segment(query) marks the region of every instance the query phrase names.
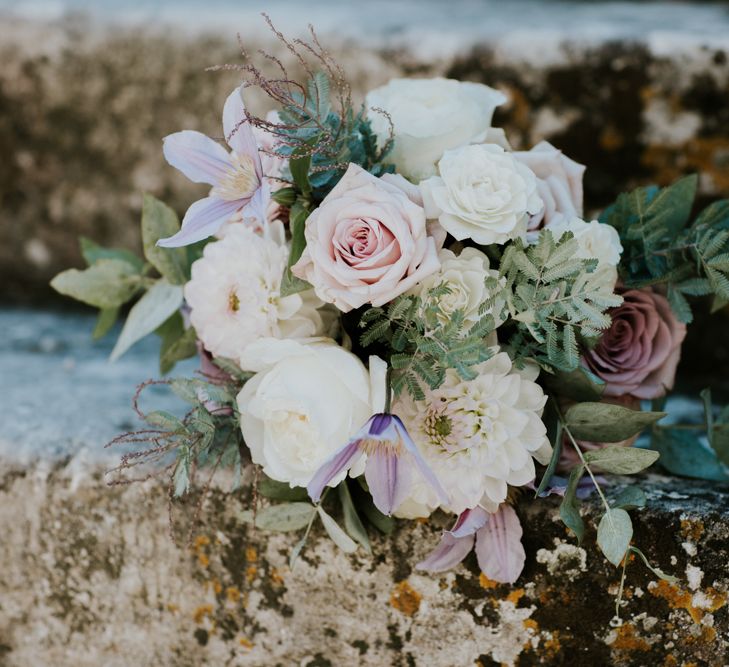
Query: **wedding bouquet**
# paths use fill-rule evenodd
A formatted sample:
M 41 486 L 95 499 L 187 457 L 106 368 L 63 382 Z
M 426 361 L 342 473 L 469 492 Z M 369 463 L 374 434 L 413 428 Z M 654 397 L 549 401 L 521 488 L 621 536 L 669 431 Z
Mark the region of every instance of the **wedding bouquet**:
M 514 150 L 491 117 L 507 97 L 486 85 L 443 79 L 397 79 L 369 93 L 363 106 L 354 106 L 344 74 L 312 34 L 310 42 L 280 38 L 304 75 L 296 82 L 275 56 L 264 60 L 279 70 L 270 76 L 253 63 L 236 66 L 245 81 L 224 101 L 222 141 L 188 130 L 164 138 L 165 160 L 194 182 L 211 186 L 208 195 L 189 206 L 181 225 L 172 209 L 146 194 L 141 218 L 144 258 L 81 240 L 88 269 L 63 271 L 52 283 L 57 291 L 100 309 L 95 336 L 109 332 L 124 305 L 134 301 L 112 354 L 113 360 L 153 331 L 161 338 L 160 372 L 167 374 L 178 360 L 198 355 L 201 369 L 195 377 L 160 380 L 191 406 L 185 416 L 136 410 L 148 425 L 115 441 L 148 444 L 142 451 L 127 452 L 115 472 L 168 473 L 172 496 L 187 494 L 201 468 L 230 468 L 254 488 L 250 509 L 242 518 L 263 530 L 303 530 L 291 558 L 297 558 L 316 520 L 345 552 L 370 548 L 371 530 L 392 531 L 394 517 L 416 520 L 440 511 L 452 515 L 453 526 L 418 567 L 435 573 L 456 566 L 474 548 L 483 575 L 498 582 L 515 582 L 525 562 L 521 525 L 513 503 L 520 494 L 563 496 L 559 515 L 580 541 L 585 531 L 579 501 L 595 489 L 605 510 L 597 527 L 597 544 L 611 564 L 625 566 L 630 552 L 646 559 L 635 544 L 629 511 L 645 505 L 645 495 L 633 484 L 608 502 L 606 474 L 636 474 L 655 462 L 669 433 L 658 426 L 667 392 L 672 389 L 694 297 L 713 296 L 715 308 L 729 300 L 729 201 L 718 202 L 691 218 L 697 179 L 691 175 L 666 188 L 644 187 L 619 197 L 597 220 L 584 220 L 582 166 L 545 141 L 528 150 Z M 708 436 L 719 460 L 729 463 L 728 414 L 714 415 L 706 394 Z M 263 90 L 277 108 L 262 118 L 243 105 L 248 86 Z

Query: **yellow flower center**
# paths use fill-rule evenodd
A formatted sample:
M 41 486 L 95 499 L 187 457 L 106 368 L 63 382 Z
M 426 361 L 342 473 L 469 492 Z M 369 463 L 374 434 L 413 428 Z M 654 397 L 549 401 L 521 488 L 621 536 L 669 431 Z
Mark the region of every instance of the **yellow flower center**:
M 251 157 L 247 155 L 239 156 L 232 153 L 230 168 L 213 189 L 211 194 L 226 201 L 234 201 L 249 197 L 254 193 L 258 186 L 259 182 L 254 163 Z

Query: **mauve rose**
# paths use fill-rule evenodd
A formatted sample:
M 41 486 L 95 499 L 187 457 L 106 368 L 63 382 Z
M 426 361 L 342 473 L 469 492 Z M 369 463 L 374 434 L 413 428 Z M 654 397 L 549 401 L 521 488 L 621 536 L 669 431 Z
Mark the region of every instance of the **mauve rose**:
M 537 192 L 544 204 L 543 208 L 537 213 L 531 216 L 528 222 L 527 231 L 533 233 L 554 223 L 575 218 L 583 218 L 583 175 L 586 167 L 567 157 L 548 142 L 542 141 L 529 151 L 517 151 L 512 154 L 517 160 L 532 170 L 537 178 Z
M 641 399 L 654 399 L 662 396 L 673 387 L 676 369 L 680 358 L 681 344 L 686 334 L 686 326 L 675 317 L 666 298 L 650 289 L 623 291 L 623 304 L 611 310 L 612 323 L 596 347 L 584 354 L 584 361 L 592 371 L 606 382 L 604 396 L 621 396 L 628 394 Z
M 351 164 L 344 176 L 306 221 L 305 232 L 307 246 L 300 259 L 291 269 L 294 274 L 312 284 L 318 297 L 346 312 L 368 303 L 378 307 L 409 290 L 419 281 L 438 270 L 440 265 L 436 240 L 428 231 L 423 207 L 412 200 L 400 184 L 402 179 L 392 176 L 377 178 L 356 165 Z

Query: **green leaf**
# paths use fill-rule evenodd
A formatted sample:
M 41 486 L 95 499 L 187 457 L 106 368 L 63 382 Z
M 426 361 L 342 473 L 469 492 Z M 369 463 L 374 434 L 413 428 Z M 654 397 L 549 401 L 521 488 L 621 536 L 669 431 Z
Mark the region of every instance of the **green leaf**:
M 354 505 L 345 479 L 343 482 L 338 485 L 338 492 L 343 511 L 344 525 L 348 534 L 362 546 L 368 554 L 372 553 L 368 535 L 361 521 Z
M 166 411 L 155 411 L 145 415 L 145 421 L 152 426 L 158 427 L 161 429 L 172 432 L 179 432 L 186 431 L 187 429 L 183 422 L 177 417 Z
M 653 429 L 651 441 L 651 447 L 660 452 L 660 465 L 670 473 L 681 476 L 716 481 L 729 481 L 729 468 L 721 463 L 715 452 L 702 436 L 700 430 L 684 430 L 667 426 Z
M 293 275 L 291 268 L 300 258 L 306 246 L 305 229 L 305 225 L 309 212 L 298 200 L 291 210 L 289 225 L 292 236 L 290 253 L 287 265 L 284 271 L 280 289 L 280 294 L 282 298 L 311 288 L 310 283 Z
M 633 535 L 633 528 L 631 518 L 625 510 L 618 508 L 612 508 L 603 515 L 598 525 L 597 536 L 597 543 L 604 555 L 613 565 L 618 566 L 626 554 Z
M 177 362 L 197 355 L 197 338 L 196 333 L 193 327 L 186 328 L 181 324 L 180 329 L 165 331 L 164 324 L 156 330 L 156 333 L 162 337 L 162 341 L 160 351 L 160 371 L 163 375 L 169 373 Z M 181 323 L 182 319 L 179 313 L 175 313 L 170 320 L 175 320 L 179 317 Z
M 604 391 L 605 382 L 585 368 L 579 367 L 572 371 L 564 371 L 558 370 L 552 375 L 545 375 L 545 382 L 553 392 L 561 396 L 577 401 L 599 401 Z
M 313 189 L 309 180 L 309 170 L 311 163 L 311 156 L 302 156 L 300 157 L 292 157 L 289 161 L 289 168 L 294 182 L 303 195 L 308 196 Z
M 580 514 L 578 502 L 576 495 L 577 486 L 585 468 L 580 464 L 571 471 L 564 497 L 560 506 L 560 517 L 565 525 L 574 533 L 580 545 L 584 536 L 584 522 Z
M 92 335 L 93 339 L 97 340 L 104 337 L 113 327 L 117 319 L 119 312 L 119 307 L 113 307 L 115 308 L 100 309 Z
M 284 187 L 277 190 L 271 194 L 272 199 L 278 204 L 287 208 L 292 207 L 296 199 L 297 194 L 295 189 L 291 187 Z
M 141 273 L 144 267 L 144 261 L 130 250 L 113 248 L 104 248 L 88 238 L 81 236 L 79 241 L 81 252 L 88 266 L 90 266 L 103 259 L 112 259 L 124 261 L 131 265 L 136 271 Z
M 142 281 L 141 277 L 128 262 L 116 259 L 103 259 L 96 261 L 94 265 L 82 271 L 75 269 L 69 269 L 57 275 L 50 284 L 59 293 L 100 309 L 105 309 L 117 307 L 129 301 L 141 287 Z
M 679 582 L 678 578 L 672 575 L 670 575 L 664 572 L 659 568 L 652 566 L 643 552 L 638 547 L 630 546 L 629 551 L 636 554 L 641 558 L 648 569 L 659 578 L 668 582 L 675 584 Z
M 641 508 L 646 505 L 646 497 L 643 491 L 638 487 L 634 485 L 630 485 L 623 489 L 615 498 L 611 503 L 612 507 L 626 509 Z
M 285 501 L 303 501 L 307 499 L 308 495 L 306 489 L 302 487 L 292 487 L 287 483 L 277 481 L 264 476 L 258 483 L 258 492 L 269 499 Z
M 535 493 L 535 497 L 538 497 L 547 487 L 555 471 L 561 455 L 563 440 L 563 426 L 561 421 L 558 417 L 555 421 L 554 432 L 554 437 L 551 439 L 553 447 L 552 455 L 539 485 Z
M 341 549 L 346 553 L 352 553 L 357 550 L 357 545 L 336 522 L 331 516 L 326 513 L 319 504 L 317 510 L 326 531 L 329 536 L 337 545 Z
M 583 402 L 571 406 L 567 412 L 566 417 L 567 425 L 574 437 L 578 439 L 596 442 L 617 442 L 628 439 L 659 420 L 667 414 L 663 412 L 635 411 L 622 406 L 595 402 Z
M 384 534 L 388 535 L 392 533 L 396 525 L 396 521 L 393 517 L 385 515 L 377 509 L 372 500 L 371 496 L 366 488 L 366 483 L 362 477 L 357 480 L 360 483 L 353 485 L 352 490 L 355 505 L 360 509 L 370 523 L 379 531 Z
M 633 447 L 610 446 L 590 451 L 584 453 L 584 458 L 587 463 L 607 472 L 625 475 L 637 473 L 653 464 L 660 456 L 659 452 L 653 450 L 641 449 Z
M 255 526 L 260 529 L 275 532 L 286 532 L 298 530 L 307 526 L 317 509 L 312 504 L 303 502 L 295 502 L 272 505 L 258 509 L 255 520 Z M 253 523 L 253 513 L 250 509 L 240 513 L 241 520 L 249 523 Z
M 189 269 L 187 259 L 187 252 L 185 248 L 164 248 L 156 245 L 158 240 L 172 236 L 179 231 L 180 225 L 176 213 L 167 205 L 148 194 L 144 194 L 141 225 L 144 253 L 149 262 L 173 285 L 183 285 L 189 279 Z
M 111 360 L 115 361 L 135 343 L 147 335 L 153 332 L 174 313 L 178 311 L 183 301 L 183 288 L 178 285 L 172 285 L 164 279 L 159 279 L 131 309 L 121 333 L 111 354 Z
M 175 498 L 183 495 L 188 491 L 190 483 L 190 465 L 191 463 L 189 454 L 183 452 L 178 461 L 173 475 L 174 493 Z

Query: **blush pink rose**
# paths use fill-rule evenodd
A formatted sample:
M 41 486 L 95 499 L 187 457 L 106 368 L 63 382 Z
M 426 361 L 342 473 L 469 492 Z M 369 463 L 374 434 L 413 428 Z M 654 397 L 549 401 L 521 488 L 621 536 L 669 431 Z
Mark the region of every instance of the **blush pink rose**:
M 416 202 L 414 190 L 404 185 L 404 180 L 394 176 L 377 178 L 356 165 L 351 164 L 340 181 L 308 218 L 305 226 L 306 248 L 300 259 L 291 269 L 294 274 L 312 284 L 318 297 L 345 312 L 370 304 L 380 306 L 409 290 L 417 283 L 440 268 L 436 238 L 428 233 L 424 209 Z
M 527 231 L 534 233 L 543 228 L 559 222 L 583 217 L 583 182 L 584 166 L 567 157 L 559 150 L 546 141 L 542 141 L 529 151 L 517 151 L 512 154 L 517 160 L 532 170 L 537 178 L 537 192 L 544 204 L 539 212 L 531 216 L 528 222 Z
M 686 325 L 678 321 L 665 297 L 649 289 L 634 289 L 623 292 L 623 304 L 611 310 L 612 323 L 596 347 L 585 354 L 584 360 L 589 369 L 606 382 L 604 396 L 622 396 L 628 394 L 641 399 L 652 399 L 660 397 L 673 388 L 676 370 L 680 358 L 682 342 L 686 334 Z

